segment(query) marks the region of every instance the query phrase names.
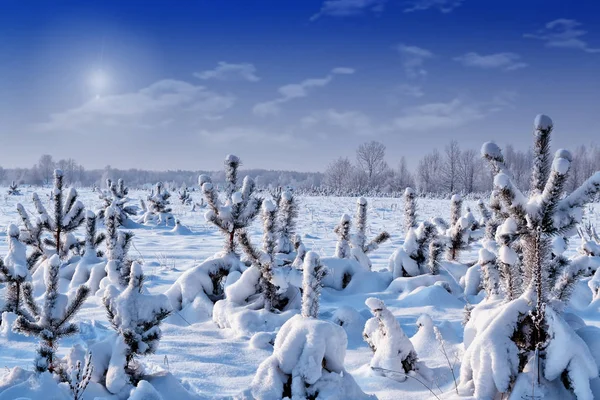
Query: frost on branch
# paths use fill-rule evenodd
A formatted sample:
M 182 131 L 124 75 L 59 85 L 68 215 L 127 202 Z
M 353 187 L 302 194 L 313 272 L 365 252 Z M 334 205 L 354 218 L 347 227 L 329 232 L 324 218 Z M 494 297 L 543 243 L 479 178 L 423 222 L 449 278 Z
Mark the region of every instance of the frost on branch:
M 225 160 L 226 185 L 225 192 L 225 200 L 223 203 L 219 198 L 219 194 L 209 177 L 205 175 L 200 175 L 198 182 L 203 192 L 207 202 L 208 210 L 205 215 L 206 220 L 216 226 L 225 237 L 224 253 L 235 253 L 236 249 L 236 236 L 237 231 L 245 229 L 254 219 L 258 214 L 261 208 L 262 200 L 254 196 L 255 184 L 253 180 L 248 176 L 244 178 L 242 186 L 238 188 L 238 180 L 237 178 L 238 168 L 241 163 L 240 159 L 233 155 L 228 155 Z
M 58 283 L 59 279 L 59 270 L 61 263 L 58 256 L 54 255 L 46 261 L 48 265 L 45 269 L 45 278 L 46 291 L 43 297 L 43 304 L 39 306 L 34 298 L 31 284 L 27 283 L 22 287 L 26 306 L 33 319 L 31 320 L 21 316 L 16 320 L 13 329 L 17 332 L 30 336 L 37 336 L 40 341 L 40 346 L 34 363 L 36 371 L 41 372 L 47 371 L 54 372 L 57 360 L 55 353 L 60 339 L 78 332 L 77 326 L 70 322 L 82 306 L 89 293 L 89 289 L 85 286 L 79 286 L 70 300 L 66 295 L 59 293 Z
M 157 349 L 161 336 L 160 326 L 163 320 L 169 316 L 171 309 L 168 298 L 162 294 L 156 295 L 144 294 L 144 277 L 141 264 L 132 263 L 128 286 L 121 292 L 118 287 L 112 285 L 106 288 L 103 299 L 108 319 L 118 336 L 106 374 L 106 387 L 112 393 L 119 393 L 127 383 L 136 384 L 143 371 L 137 357 L 153 354 Z
M 379 234 L 371 241 L 367 242 L 366 232 L 367 228 L 367 201 L 364 197 L 360 197 L 357 201 L 357 209 L 355 219 L 357 232 L 352 237 L 350 242 L 351 254 L 358 262 L 366 268 L 371 269 L 372 264 L 367 254 L 377 249 L 379 246 L 390 238 L 390 234 L 384 231 Z M 345 226 L 340 225 L 340 229 L 345 230 Z M 339 257 L 343 259 L 347 257 Z

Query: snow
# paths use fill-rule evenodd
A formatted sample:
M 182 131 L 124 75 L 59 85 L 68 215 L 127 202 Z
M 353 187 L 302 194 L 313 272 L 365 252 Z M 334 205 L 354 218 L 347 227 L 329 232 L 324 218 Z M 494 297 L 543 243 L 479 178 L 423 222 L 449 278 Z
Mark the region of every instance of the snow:
M 570 166 L 570 162 L 568 159 L 564 158 L 555 158 L 552 165 L 552 169 L 561 175 L 566 175 L 569 170 Z
M 358 198 L 338 197 L 307 197 L 294 194 L 300 202 L 297 233 L 301 235 L 307 251 L 316 251 L 329 272 L 322 293 L 318 323 L 327 323 L 334 328 L 315 328 L 311 332 L 332 331 L 339 343 L 342 330 L 345 336 L 343 376 L 322 371 L 319 382 L 346 382 L 349 376 L 360 390 L 383 400 L 434 398 L 427 389 L 410 378 L 403 382 L 376 375 L 370 368 L 373 353 L 361 337 L 366 322 L 371 316 L 365 300 L 371 296 L 381 299 L 410 339 L 418 355 L 431 369 L 440 390 L 432 383 L 433 391 L 442 398 L 455 398 L 453 380 L 435 337 L 434 327 L 438 328 L 459 358 L 455 369 L 468 369 L 468 362 L 460 362 L 465 348 L 473 357 L 475 342 L 482 335 L 490 335 L 485 327 L 494 323 L 501 303 L 493 299 L 481 300 L 485 307 L 473 310 L 471 320 L 464 330 L 461 325 L 463 317 L 465 281 L 456 278 L 466 274 L 467 268 L 458 272 L 448 266 L 452 273 L 441 269 L 440 275 L 422 274 L 394 279 L 387 267 L 390 255 L 406 245 L 402 211 L 403 199 L 368 198 L 370 232 L 389 231 L 392 238 L 371 255 L 372 271 L 368 271 L 353 259 L 333 259 L 336 241 L 333 229 L 342 213 L 353 214 Z M 267 320 L 245 310 L 239 317 L 245 326 L 262 323 L 266 328 L 240 334 L 231 328 L 220 328 L 213 320 L 213 307 L 245 273 L 250 279 L 252 269 L 239 260 L 215 255 L 222 252 L 223 238 L 220 231 L 204 220 L 201 212 L 189 212 L 189 208 L 174 203 L 172 212 L 194 235 L 166 235 L 172 227 L 136 226 L 130 257 L 142 260 L 148 294 L 166 294 L 175 311 L 161 326 L 162 336 L 156 353 L 139 358 L 148 373 L 143 378 L 165 399 L 199 399 L 230 398 L 251 387 L 258 367 L 267 360 L 274 361 L 274 339 L 286 322 L 301 318 L 298 314 Z M 68 397 L 63 386 L 44 386 L 44 397 L 40 397 L 33 384 L 15 385 L 28 381 L 36 347 L 35 340 L 17 335 L 0 335 L 0 360 L 5 367 L 0 375 L 0 399 L 12 399 L 24 396 L 36 400 L 54 395 Z M 91 296 L 75 319 L 81 333 L 60 342 L 58 353 L 62 358 L 76 344 L 92 349 L 99 376 L 110 362 L 116 344 L 113 330 L 108 323 L 101 301 L 102 292 L 97 296 Z M 593 297 L 589 286 L 591 275 L 578 284 L 564 319 L 574 332 L 590 346 L 592 358 L 600 355 L 599 345 L 590 345 L 598 336 L 599 319 L 595 309 L 587 309 Z M 33 209 L 30 188 L 22 188 L 24 197 L 8 197 L 0 215 L 2 231 L 12 223 L 20 223 L 15 206 L 17 199 L 27 209 Z M 449 220 L 450 200 L 419 198 L 419 222 L 439 216 Z M 100 386 L 101 377 L 95 376 L 83 400 L 118 399 Z M 92 210 L 101 203 L 96 194 L 85 188 L 78 190 L 82 203 Z M 260 245 L 262 232 L 261 221 L 256 221 L 246 228 L 254 243 Z M 477 260 L 481 245 L 478 241 L 461 255 L 461 262 Z M 569 257 L 576 255 L 582 241 L 571 239 L 563 254 Z M 301 285 L 302 271 L 281 270 L 289 275 L 287 283 Z M 0 253 L 3 258 L 8 254 L 9 236 L 0 235 Z M 95 270 L 103 273 L 103 264 L 84 266 L 90 275 L 86 281 L 89 285 Z M 147 192 L 132 189 L 129 194 L 132 203 L 147 196 Z M 226 272 L 216 285 L 210 274 L 224 265 Z M 592 204 L 593 214 L 585 216 L 598 226 L 599 204 Z M 476 202 L 465 196 L 464 206 L 476 207 Z M 585 357 L 581 376 L 589 376 Z M 346 271 L 351 279 L 346 287 L 342 288 Z M 143 395 L 151 392 L 145 383 L 141 383 Z M 586 256 L 586 268 L 597 258 Z M 128 397 L 132 388 L 125 385 L 124 399 Z M 266 375 L 266 381 L 278 379 L 277 374 Z M 42 199 L 48 190 L 37 189 Z M 340 398 L 360 398 L 345 393 Z M 75 237 L 82 238 L 83 229 L 75 233 Z M 3 318 L 3 324 L 10 325 L 10 318 Z M 192 192 L 198 202 L 202 194 Z M 13 387 L 14 392 L 6 392 L 7 385 Z M 342 352 L 340 345 L 331 349 Z M 510 232 L 508 224 L 503 231 Z
M 535 117 L 534 122 L 534 129 L 537 131 L 550 129 L 553 125 L 553 121 L 549 116 L 542 114 L 540 114 Z
M 482 146 L 481 151 L 481 155 L 485 157 L 486 156 L 495 159 L 502 156 L 502 153 L 500 148 L 496 143 L 492 142 L 485 142 Z

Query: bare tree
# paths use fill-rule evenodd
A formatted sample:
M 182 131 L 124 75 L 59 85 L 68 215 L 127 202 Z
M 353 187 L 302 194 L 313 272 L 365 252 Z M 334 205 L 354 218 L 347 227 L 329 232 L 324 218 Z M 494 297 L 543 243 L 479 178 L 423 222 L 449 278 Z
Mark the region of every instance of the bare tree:
M 325 172 L 325 183 L 331 188 L 337 191 L 344 191 L 348 189 L 350 185 L 352 173 L 354 168 L 348 158 L 340 157 L 328 165 L 328 166 Z
M 40 157 L 37 165 L 39 173 L 45 184 L 49 184 L 50 181 L 53 177 L 55 167 L 55 163 L 51 155 L 45 154 Z
M 476 151 L 472 149 L 467 150 L 463 151 L 459 158 L 459 172 L 459 179 L 463 190 L 467 193 L 471 193 L 475 191 L 476 175 L 476 168 L 477 164 L 478 156 Z
M 439 192 L 441 188 L 439 184 L 440 182 L 439 178 L 442 167 L 442 160 L 441 155 L 436 148 L 432 153 L 427 154 L 420 160 L 417 171 L 418 185 L 420 191 L 428 193 L 435 192 Z
M 358 168 L 366 174 L 369 189 L 378 189 L 381 185 L 385 174 L 389 168 L 385 160 L 385 154 L 386 148 L 384 144 L 376 141 L 372 141 L 361 144 L 358 148 L 356 154 Z
M 456 140 L 452 140 L 445 148 L 445 158 L 442 171 L 443 173 L 443 179 L 442 184 L 447 191 L 447 192 L 452 193 L 456 192 L 458 188 L 459 178 L 459 174 L 461 151 L 458 143 Z

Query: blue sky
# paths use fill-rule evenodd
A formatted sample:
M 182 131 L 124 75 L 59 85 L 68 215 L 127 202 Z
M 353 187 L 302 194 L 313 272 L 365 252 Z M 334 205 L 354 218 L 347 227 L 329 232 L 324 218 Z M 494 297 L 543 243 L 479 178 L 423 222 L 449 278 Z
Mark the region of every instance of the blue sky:
M 395 165 L 403 154 L 413 166 L 422 154 L 455 138 L 465 147 L 477 148 L 488 139 L 525 148 L 530 144 L 533 117 L 542 111 L 555 119 L 555 146 L 570 147 L 594 141 L 600 131 L 597 112 L 600 95 L 600 3 L 595 1 L 393 0 L 320 0 L 58 1 L 0 0 L 0 138 L 3 150 L 0 166 L 31 166 L 43 152 L 58 158 L 73 157 L 91 169 L 105 166 L 162 169 L 217 169 L 226 153 L 237 153 L 248 167 L 317 171 L 338 156 L 352 156 L 357 145 L 368 140 L 379 140 L 388 146 L 388 163 Z

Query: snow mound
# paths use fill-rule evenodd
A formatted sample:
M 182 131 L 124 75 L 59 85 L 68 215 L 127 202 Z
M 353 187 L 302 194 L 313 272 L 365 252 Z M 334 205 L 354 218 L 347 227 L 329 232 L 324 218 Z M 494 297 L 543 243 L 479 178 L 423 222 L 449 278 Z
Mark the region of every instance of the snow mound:
M 261 363 L 249 389 L 238 398 L 262 400 L 271 400 L 291 398 L 354 399 L 358 400 L 376 398 L 363 393 L 350 374 L 345 371 L 344 364 L 347 342 L 346 332 L 342 328 L 330 322 L 307 318 L 297 315 L 283 325 L 276 338 L 273 354 Z

